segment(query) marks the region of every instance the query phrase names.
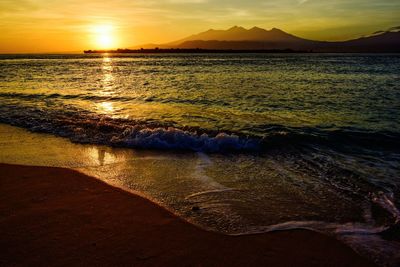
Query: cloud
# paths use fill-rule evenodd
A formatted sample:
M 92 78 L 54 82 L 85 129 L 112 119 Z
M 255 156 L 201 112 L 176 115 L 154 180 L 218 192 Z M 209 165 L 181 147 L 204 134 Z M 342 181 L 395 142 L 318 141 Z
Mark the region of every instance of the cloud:
M 208 0 L 168 0 L 166 1 L 170 3 L 187 4 L 199 4 L 208 2 Z

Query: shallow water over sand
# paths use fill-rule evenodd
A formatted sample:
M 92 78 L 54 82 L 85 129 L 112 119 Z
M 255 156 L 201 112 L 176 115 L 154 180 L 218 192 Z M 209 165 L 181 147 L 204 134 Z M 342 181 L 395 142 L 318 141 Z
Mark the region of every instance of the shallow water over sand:
M 280 229 L 305 228 L 322 231 L 343 240 L 361 253 L 366 254 L 376 261 L 394 264 L 400 247 L 398 242 L 384 240 L 377 234 L 393 222 L 393 215 L 369 199 L 360 196 L 351 198 L 341 194 L 336 185 L 313 181 L 313 177 L 294 175 L 293 163 L 283 162 L 274 156 L 261 158 L 250 155 L 208 155 L 201 153 L 163 152 L 114 148 L 106 146 L 74 144 L 66 139 L 43 134 L 30 133 L 25 130 L 5 125 L 0 125 L 1 148 L 0 162 L 5 163 L 45 166 L 54 166 L 72 168 L 96 177 L 108 183 L 140 194 L 158 203 L 182 217 L 204 228 L 231 234 L 255 233 Z M 261 171 L 257 166 L 263 166 Z

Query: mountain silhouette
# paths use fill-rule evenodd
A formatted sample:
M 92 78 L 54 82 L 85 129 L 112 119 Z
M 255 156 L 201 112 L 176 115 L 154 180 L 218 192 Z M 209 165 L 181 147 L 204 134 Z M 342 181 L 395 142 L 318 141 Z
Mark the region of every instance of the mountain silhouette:
M 181 40 L 170 43 L 168 44 L 181 44 L 188 41 L 195 41 L 199 40 L 206 41 L 217 41 L 215 40 L 224 41 L 273 41 L 288 42 L 297 41 L 302 39 L 287 33 L 281 30 L 274 28 L 269 31 L 261 28 L 255 27 L 248 30 L 242 27 L 235 26 L 227 30 L 215 30 L 211 29 L 205 32 L 200 33 L 186 38 Z
M 237 26 L 224 30 L 217 30 L 211 29 L 207 31 L 187 37 L 187 38 L 164 44 L 149 44 L 136 47 L 134 48 L 161 48 L 202 49 L 239 50 L 283 50 L 288 49 L 301 51 L 324 52 L 400 52 L 400 27 L 393 27 L 386 31 L 378 31 L 370 35 L 353 40 L 334 42 L 310 40 L 295 36 L 276 28 L 270 30 L 266 30 L 258 27 L 247 29 Z

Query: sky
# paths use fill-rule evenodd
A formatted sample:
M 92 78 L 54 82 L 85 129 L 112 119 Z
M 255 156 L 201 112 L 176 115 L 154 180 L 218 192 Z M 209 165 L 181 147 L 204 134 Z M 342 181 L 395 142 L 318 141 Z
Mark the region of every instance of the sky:
M 235 25 L 249 28 L 256 26 L 267 29 L 277 28 L 301 37 L 316 40 L 347 40 L 381 30 L 400 25 L 400 0 L 390 0 L 371 1 L 363 0 L 220 0 L 95 0 L 91 1 L 77 0 L 0 0 L 0 53 L 65 52 L 81 51 L 85 49 L 124 48 L 150 43 L 164 43 L 177 40 L 210 29 L 227 29 Z

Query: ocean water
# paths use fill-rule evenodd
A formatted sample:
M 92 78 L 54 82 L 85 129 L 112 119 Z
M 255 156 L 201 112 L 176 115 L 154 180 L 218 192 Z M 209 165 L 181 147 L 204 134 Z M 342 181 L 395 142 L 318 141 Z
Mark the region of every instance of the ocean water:
M 118 182 L 123 187 L 141 192 L 187 219 L 205 228 L 231 234 L 239 234 L 300 227 L 322 231 L 336 236 L 382 265 L 394 266 L 400 262 L 399 232 L 396 228 L 400 221 L 400 68 L 400 55 L 335 54 L 200 54 L 125 55 L 106 54 L 102 55 L 0 55 L 0 123 L 21 127 L 33 132 L 44 133 L 66 138 L 75 143 L 85 144 L 83 150 L 64 150 L 53 144 L 50 155 L 33 146 L 37 141 L 25 144 L 31 149 L 19 149 L 27 155 L 32 151 L 49 161 L 57 159 L 69 153 L 96 155 L 98 161 L 87 164 L 64 164 L 96 176 Z M 22 146 L 23 138 L 10 145 L 4 139 L 1 148 Z

